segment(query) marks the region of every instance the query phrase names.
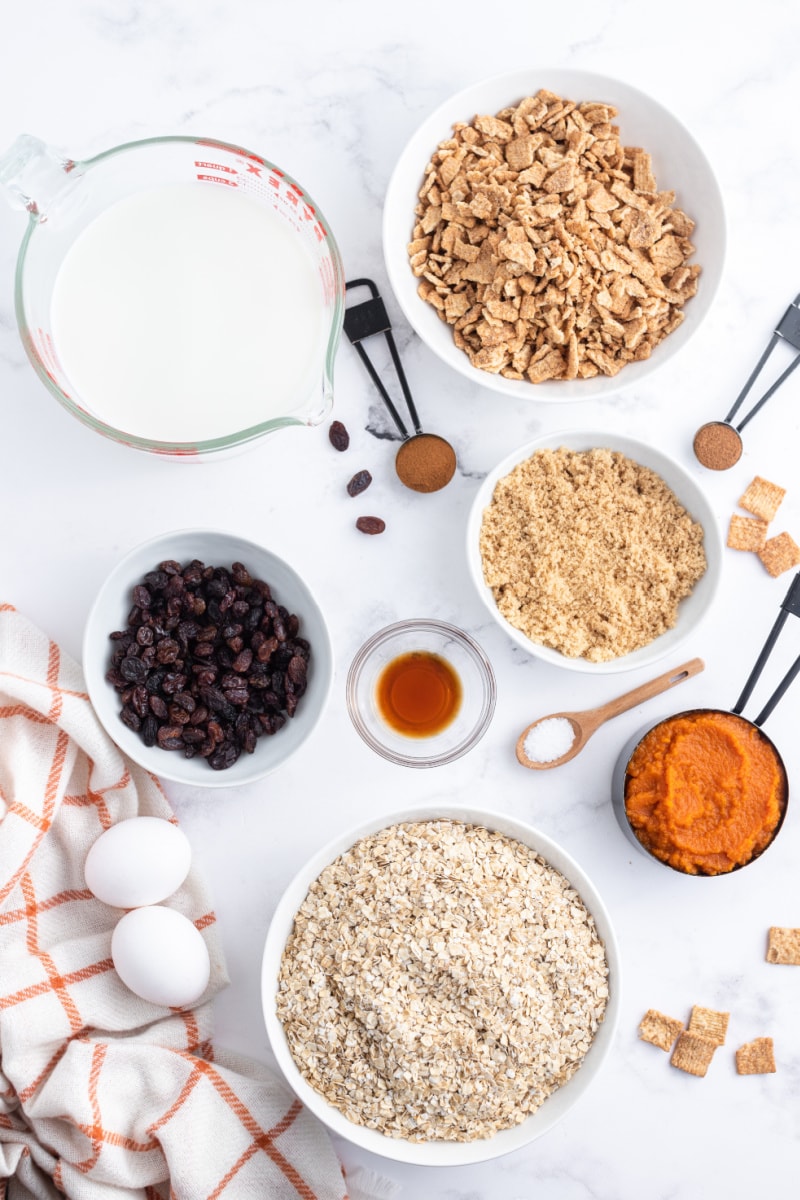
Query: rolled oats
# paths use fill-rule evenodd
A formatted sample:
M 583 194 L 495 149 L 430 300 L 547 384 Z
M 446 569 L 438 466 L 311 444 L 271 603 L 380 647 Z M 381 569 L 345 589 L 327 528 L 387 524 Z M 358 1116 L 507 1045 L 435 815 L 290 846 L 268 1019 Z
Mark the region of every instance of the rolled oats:
M 397 824 L 359 841 L 320 874 L 299 910 L 281 962 L 276 1005 L 294 1060 L 308 1083 L 350 1120 L 390 1136 L 414 1140 L 470 1141 L 520 1123 L 578 1069 L 604 1016 L 608 997 L 607 959 L 592 918 L 570 883 L 529 847 L 483 827 L 446 819 Z

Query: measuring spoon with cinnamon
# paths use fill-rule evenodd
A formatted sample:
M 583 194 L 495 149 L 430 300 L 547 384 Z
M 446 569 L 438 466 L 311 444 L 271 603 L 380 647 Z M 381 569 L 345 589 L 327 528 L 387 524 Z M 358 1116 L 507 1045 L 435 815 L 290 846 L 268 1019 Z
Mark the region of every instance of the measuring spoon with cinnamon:
M 369 300 L 346 308 L 344 318 L 344 330 L 357 352 L 403 439 L 396 456 L 395 467 L 399 479 L 407 488 L 422 493 L 431 493 L 442 489 L 453 478 L 457 463 L 455 452 L 450 443 L 438 435 L 423 432 L 416 409 L 393 336 L 387 312 L 376 285 L 372 280 L 363 278 L 347 282 L 345 288 L 367 287 L 372 295 Z M 390 396 L 361 343 L 363 339 L 379 332 L 385 335 L 396 372 L 414 429 L 414 435 L 410 434 Z

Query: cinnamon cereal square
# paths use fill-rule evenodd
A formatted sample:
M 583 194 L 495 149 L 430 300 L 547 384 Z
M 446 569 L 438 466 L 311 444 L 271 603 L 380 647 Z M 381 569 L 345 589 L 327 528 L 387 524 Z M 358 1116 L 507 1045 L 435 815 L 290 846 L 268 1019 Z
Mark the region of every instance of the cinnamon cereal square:
M 670 1061 L 672 1065 L 685 1072 L 698 1077 L 704 1077 L 717 1047 L 717 1042 L 684 1030 L 680 1035 L 673 1051 Z
M 785 489 L 757 475 L 747 488 L 739 500 L 739 506 L 768 522 L 773 519 L 786 493 Z
M 800 965 L 800 929 L 792 928 L 770 927 L 769 932 L 766 959 L 771 963 L 786 965 Z
M 665 1015 L 656 1010 L 648 1009 L 641 1021 L 639 1027 L 639 1038 L 656 1046 L 665 1052 L 669 1051 L 684 1028 L 683 1022 Z
M 727 1012 L 723 1012 L 696 1005 L 693 1007 L 688 1027 L 688 1032 L 707 1039 L 719 1046 L 724 1045 L 730 1014 Z
M 758 556 L 766 569 L 771 576 L 776 577 L 791 569 L 800 565 L 800 548 L 791 536 L 787 532 L 783 532 L 767 540 L 758 552 Z
M 737 1072 L 741 1075 L 751 1074 L 776 1073 L 773 1039 L 770 1037 L 755 1038 L 752 1042 L 742 1045 L 735 1054 Z
M 743 517 L 734 513 L 730 519 L 727 546 L 733 549 L 745 551 L 760 551 L 765 544 L 768 527 L 768 523 L 764 519 L 753 517 Z

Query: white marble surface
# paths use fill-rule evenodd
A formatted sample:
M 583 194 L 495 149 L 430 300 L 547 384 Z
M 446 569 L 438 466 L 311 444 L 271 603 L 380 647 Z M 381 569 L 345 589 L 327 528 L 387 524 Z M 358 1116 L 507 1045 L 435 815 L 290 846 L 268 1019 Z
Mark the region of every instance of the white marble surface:
M 26 220 L 0 203 L 0 487 L 4 516 L 0 545 L 0 593 L 77 655 L 85 617 L 99 583 L 123 551 L 154 533 L 191 523 L 227 525 L 284 553 L 315 587 L 329 620 L 338 658 L 333 696 L 312 744 L 264 784 L 226 793 L 167 789 L 214 890 L 232 981 L 218 1005 L 218 1040 L 262 1059 L 269 1058 L 260 1012 L 259 971 L 262 942 L 277 897 L 297 866 L 337 831 L 374 813 L 437 797 L 494 805 L 541 828 L 581 861 L 603 893 L 617 928 L 625 970 L 622 1018 L 613 1054 L 593 1089 L 554 1131 L 525 1150 L 485 1166 L 437 1171 L 398 1167 L 339 1144 L 345 1164 L 369 1163 L 400 1183 L 414 1200 L 522 1200 L 539 1193 L 558 1200 L 663 1200 L 793 1194 L 800 1162 L 800 1036 L 796 1016 L 800 973 L 763 962 L 768 925 L 800 925 L 800 824 L 794 810 L 770 854 L 742 874 L 714 881 L 678 878 L 629 851 L 610 810 L 609 773 L 623 742 L 644 723 L 687 705 L 732 705 L 790 580 L 771 580 L 754 557 L 727 552 L 717 610 L 684 649 L 707 660 L 704 675 L 599 732 L 577 761 L 536 776 L 517 765 L 512 749 L 519 730 L 537 714 L 598 703 L 645 679 L 643 674 L 590 679 L 527 658 L 487 619 L 467 576 L 462 545 L 465 518 L 481 477 L 509 450 L 545 430 L 599 425 L 657 442 L 686 465 L 706 489 L 722 525 L 756 472 L 790 488 L 775 525 L 800 539 L 800 382 L 790 382 L 747 431 L 745 457 L 733 471 L 712 476 L 693 461 L 690 436 L 703 419 L 722 416 L 798 287 L 796 89 L 800 12 L 789 0 L 730 5 L 610 3 L 451 5 L 409 0 L 400 5 L 314 0 L 295 6 L 252 0 L 49 0 L 5 9 L 0 47 L 0 150 L 23 129 L 80 158 L 132 138 L 169 133 L 215 136 L 248 146 L 286 167 L 319 199 L 340 242 L 348 273 L 385 281 L 380 242 L 381 202 L 394 160 L 419 121 L 449 93 L 486 76 L 540 62 L 615 75 L 655 96 L 689 126 L 715 166 L 730 221 L 726 271 L 715 307 L 695 339 L 645 386 L 602 403 L 556 408 L 501 399 L 452 375 L 412 336 L 387 295 L 415 395 L 427 424 L 454 440 L 460 472 L 446 491 L 428 498 L 404 491 L 393 477 L 388 425 L 348 344 L 338 351 L 335 412 L 353 435 L 347 458 L 331 451 L 324 428 L 283 431 L 235 459 L 193 469 L 139 455 L 98 438 L 58 407 L 32 373 L 16 333 L 12 298 L 14 258 Z M 349 723 L 343 699 L 347 667 L 361 641 L 387 621 L 421 614 L 456 622 L 476 636 L 492 659 L 500 687 L 496 717 L 484 741 L 460 762 L 424 773 L 392 766 L 368 751 Z M 703 1081 L 671 1069 L 665 1056 L 636 1039 L 638 1020 L 650 1005 L 683 1018 L 695 1002 L 732 1011 L 729 1040 Z M 368 540 L 352 528 L 355 507 L 342 485 L 362 465 L 376 476 L 366 507 L 388 520 L 384 536 Z M 734 1072 L 733 1047 L 764 1033 L 774 1036 L 778 1074 L 742 1079 Z M 785 755 L 793 788 L 800 775 L 796 689 L 769 721 L 769 732 Z M 800 625 L 790 622 L 761 694 L 800 650 Z

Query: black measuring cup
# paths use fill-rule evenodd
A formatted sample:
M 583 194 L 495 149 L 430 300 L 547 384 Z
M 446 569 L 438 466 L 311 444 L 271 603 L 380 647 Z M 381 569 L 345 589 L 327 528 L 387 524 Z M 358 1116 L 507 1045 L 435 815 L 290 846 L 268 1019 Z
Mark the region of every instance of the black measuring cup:
M 780 816 L 768 842 L 756 853 L 745 862 L 732 867 L 733 872 L 748 865 L 773 844 L 782 826 L 788 806 L 789 794 L 788 775 L 780 752 L 761 727 L 785 694 L 800 671 L 800 655 L 794 662 L 779 683 L 760 712 L 752 721 L 742 715 L 744 709 L 789 615 L 800 616 L 800 571 L 793 581 L 781 605 L 778 615 L 736 703 L 731 710 L 704 708 L 688 710 L 667 717 L 635 735 L 625 746 L 617 761 L 612 778 L 612 802 L 616 818 L 628 840 L 650 859 L 680 874 L 690 873 L 668 863 L 649 850 L 639 838 L 628 816 L 626 806 L 626 793 L 630 762 L 642 741 L 652 732 L 681 718 L 706 714 L 717 715 L 732 715 L 753 731 L 772 753 L 781 781 Z M 711 878 L 731 871 L 709 873 L 697 872 Z

